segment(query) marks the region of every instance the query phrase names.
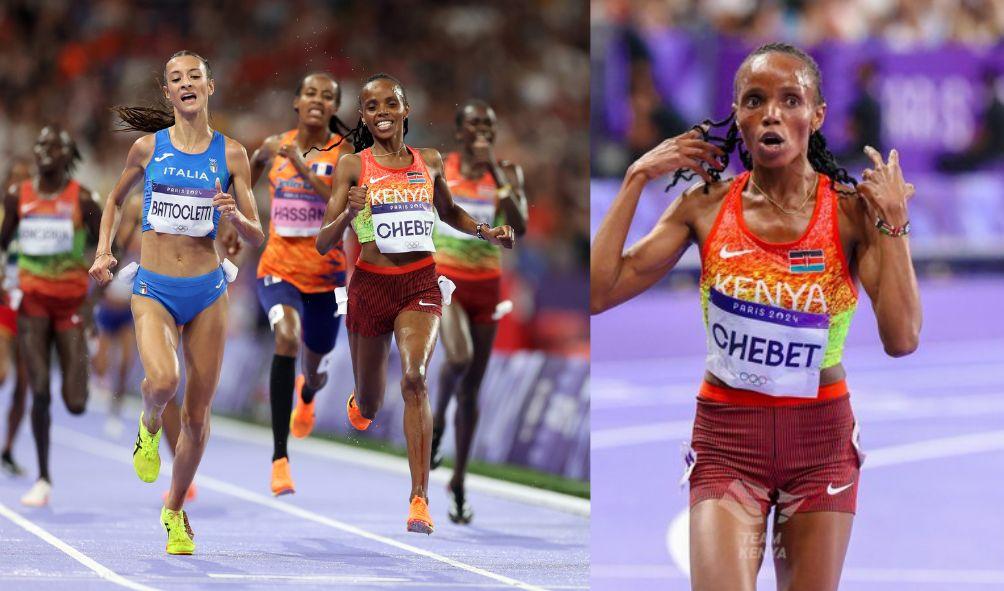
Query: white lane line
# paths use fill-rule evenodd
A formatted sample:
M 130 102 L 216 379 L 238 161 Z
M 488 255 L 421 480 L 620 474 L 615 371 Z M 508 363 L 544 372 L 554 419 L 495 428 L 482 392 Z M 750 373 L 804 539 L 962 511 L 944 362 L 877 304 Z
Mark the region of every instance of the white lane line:
M 583 517 L 589 517 L 591 504 L 589 500 L 529 486 L 508 482 L 469 473 L 466 478 L 467 489 L 531 505 L 553 509 Z M 370 450 L 362 449 L 321 439 L 312 438 L 303 440 L 291 439 L 289 446 L 292 451 L 378 469 L 396 474 L 411 475 L 406 459 Z M 271 448 L 273 440 L 270 428 L 216 415 L 212 415 L 213 433 L 234 440 L 256 444 Z M 449 482 L 451 475 L 445 468 L 430 472 L 430 481 L 444 485 Z M 130 404 L 138 417 L 139 404 Z
M 199 486 L 310 521 L 444 563 L 455 568 L 494 580 L 507 586 L 532 591 L 547 591 L 542 587 L 530 584 L 471 565 L 453 559 L 424 549 L 389 538 L 332 518 L 292 505 L 210 476 L 199 474 L 197 477 Z M 52 431 L 58 441 L 72 446 L 79 450 L 126 464 L 132 464 L 127 449 L 121 447 L 65 427 L 53 425 Z M 161 474 L 170 478 L 171 462 L 162 459 Z
M 260 582 L 273 581 L 279 583 L 350 583 L 376 586 L 385 585 L 391 585 L 395 588 L 407 587 L 460 588 L 476 588 L 483 589 L 508 588 L 508 586 L 496 583 L 475 583 L 423 581 L 411 580 L 403 578 L 388 577 L 316 575 L 243 574 L 222 573 L 208 573 L 209 578 L 236 581 L 245 581 Z M 558 585 L 549 587 L 550 590 L 567 589 L 590 589 L 588 585 Z
M 870 450 L 866 450 L 867 458 L 861 470 L 897 465 L 919 461 L 986 452 L 1004 450 L 1004 430 L 986 432 L 939 438 Z M 682 572 L 689 575 L 689 508 L 684 508 L 672 519 L 667 530 L 666 541 L 668 552 L 675 566 Z
M 158 591 L 156 588 L 133 582 L 107 568 L 19 514 L 0 503 L 0 514 L 25 530 L 43 540 L 82 564 L 102 578 L 112 583 L 137 591 Z

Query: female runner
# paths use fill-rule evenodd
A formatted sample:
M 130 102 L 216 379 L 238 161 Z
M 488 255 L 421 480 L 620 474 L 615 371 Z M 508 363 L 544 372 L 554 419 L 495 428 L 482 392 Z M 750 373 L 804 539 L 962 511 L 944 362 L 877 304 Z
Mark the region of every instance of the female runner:
M 264 240 L 250 186 L 250 168 L 244 147 L 209 127 L 208 100 L 215 87 L 207 60 L 187 50 L 174 54 L 165 66 L 163 92 L 172 109 L 115 108 L 129 130 L 155 132 L 137 139 L 130 150 L 124 171 L 105 205 L 96 259 L 89 273 L 102 285 L 111 280 L 116 261 L 110 249 L 118 224 L 120 207 L 134 184 L 144 179 L 143 231 L 140 267 L 134 279 L 132 306 L 139 352 L 145 375 L 141 385 L 143 405 L 133 457 L 135 471 L 142 481 L 154 482 L 160 473 L 159 443 L 163 410 L 174 399 L 180 379 L 176 348 L 181 339 L 186 361 L 186 386 L 170 491 L 160 516 L 168 537 L 168 554 L 191 554 L 194 550 L 193 534 L 182 506 L 208 440 L 211 403 L 217 386 L 224 351 L 228 303 L 226 284 L 237 271 L 231 267 L 229 278 L 213 245 L 221 221 L 232 224 L 241 238 L 256 246 Z M 236 198 L 222 190 L 232 185 Z
M 38 455 L 39 479 L 21 499 L 22 504 L 38 507 L 48 504 L 52 489 L 49 467 L 49 444 L 51 393 L 50 381 L 51 350 L 57 348 L 62 379 L 62 396 L 68 412 L 77 416 L 85 411 L 88 397 L 87 375 L 88 359 L 82 309 L 87 296 L 89 283 L 84 256 L 86 234 L 98 235 L 100 210 L 91 191 L 72 179 L 72 172 L 81 157 L 75 143 L 66 131 L 54 125 L 42 128 L 34 148 L 38 175 L 8 189 L 3 223 L 0 227 L 0 248 L 5 253 L 16 233 L 18 240 L 19 287 L 23 295 L 18 310 L 18 346 L 25 360 L 32 392 L 31 425 Z M 6 254 L 0 254 L 0 260 L 6 260 Z
M 403 85 L 391 76 L 379 73 L 365 81 L 359 96 L 360 123 L 350 134 L 357 153 L 342 157 L 336 170 L 333 190 L 316 243 L 318 251 L 325 254 L 340 240 L 350 221 L 363 247 L 348 289 L 348 315 L 346 320 L 356 388 L 346 401 L 349 420 L 356 429 L 366 430 L 382 404 L 391 334 L 395 337 L 401 357 L 402 371 L 401 390 L 405 402 L 404 425 L 412 483 L 407 531 L 432 534 L 433 523 L 428 511 L 428 482 L 431 453 L 432 420 L 425 374 L 435 343 L 442 302 L 434 265 L 432 235 L 436 212 L 442 221 L 466 233 L 511 249 L 514 238 L 511 226 L 491 227 L 472 218 L 453 201 L 445 176 L 442 158 L 437 150 L 411 148 L 403 142 L 410 110 Z
M 341 142 L 342 134 L 349 130 L 336 116 L 341 96 L 340 86 L 328 73 L 314 73 L 303 78 L 298 85 L 293 103 L 298 119 L 298 128 L 267 138 L 251 159 L 252 187 L 267 169 L 272 203 L 269 237 L 257 269 L 259 300 L 268 317 L 275 336 L 275 352 L 272 359 L 270 379 L 270 397 L 274 446 L 272 460 L 271 491 L 276 496 L 295 492 L 290 471 L 287 446 L 290 429 L 296 438 L 307 437 L 314 425 L 314 396 L 327 382 L 327 374 L 318 371 L 321 360 L 334 348 L 339 326 L 334 289 L 345 285 L 345 255 L 340 241 L 326 255 L 319 255 L 314 243 L 323 218 L 338 157 L 353 150 L 347 143 L 334 152 L 328 149 Z M 303 374 L 296 376 L 296 361 L 303 339 Z M 308 160 L 302 155 L 314 148 L 322 150 Z M 293 411 L 294 386 L 298 403 Z
M 499 303 L 501 277 L 499 248 L 438 223 L 434 233 L 436 269 L 456 284 L 452 304 L 444 308 L 440 335 L 447 356 L 442 366 L 433 423 L 432 468 L 436 468 L 441 460 L 439 446 L 445 428 L 447 408 L 451 397 L 456 393 L 457 405 L 454 421 L 456 446 L 455 470 L 447 490 L 451 501 L 447 516 L 455 523 L 465 524 L 471 521 L 473 514 L 467 501 L 464 486 L 467 466 L 478 418 L 478 393 L 492 350 L 497 324 L 496 307 Z M 445 176 L 455 201 L 478 221 L 492 224 L 501 214 L 519 237 L 526 230 L 527 210 L 522 170 L 518 165 L 497 160 L 494 153 L 497 120 L 493 109 L 482 100 L 470 100 L 459 107 L 456 116 L 456 137 L 462 149 L 444 157 Z
M 768 44 L 748 55 L 735 76 L 732 123 L 724 140 L 709 135 L 709 124 L 666 141 L 637 160 L 628 170 L 622 188 L 595 237 L 591 259 L 591 307 L 596 314 L 646 291 L 671 269 L 692 241 L 699 246 L 702 261 L 701 294 L 708 339 L 707 369 L 698 399 L 690 466 L 690 558 L 693 589 L 754 589 L 764 547 L 767 512 L 775 504 L 774 557 L 779 589 L 837 590 L 856 505 L 860 463 L 856 429 L 841 359 L 843 344 L 857 301 L 858 279 L 872 301 L 883 346 L 890 356 L 909 355 L 918 345 L 922 311 L 909 251 L 907 204 L 914 187 L 904 182 L 895 149 L 886 161 L 872 148 L 865 149 L 873 164 L 858 183 L 837 166 L 819 130 L 826 114 L 818 65 L 802 51 L 787 44 Z M 675 171 L 674 181 L 687 176 L 689 169 L 705 180 L 672 203 L 652 231 L 625 252 L 623 246 L 642 189 L 651 179 Z M 747 171 L 730 181 L 717 180 L 736 146 Z M 745 514 L 760 515 L 752 523 L 737 516 Z

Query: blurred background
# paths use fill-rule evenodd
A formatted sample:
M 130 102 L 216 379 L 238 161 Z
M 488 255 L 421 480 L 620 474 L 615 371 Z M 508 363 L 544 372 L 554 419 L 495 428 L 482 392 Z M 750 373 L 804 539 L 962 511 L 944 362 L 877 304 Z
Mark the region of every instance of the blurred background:
M 992 532 L 1004 526 L 1000 513 L 987 516 L 1004 463 L 1004 323 L 996 305 L 1004 291 L 1004 6 L 1000 0 L 828 0 L 810 1 L 734 0 L 594 0 L 591 4 L 591 229 L 594 233 L 619 188 L 627 165 L 665 138 L 681 133 L 705 119 L 721 120 L 729 115 L 734 74 L 745 55 L 763 43 L 786 40 L 807 50 L 820 65 L 828 111 L 822 131 L 841 164 L 859 178 L 863 145 L 899 150 L 906 179 L 918 188 L 910 203 L 911 249 L 919 276 L 924 318 L 920 349 L 908 358 L 892 360 L 882 353 L 870 305 L 863 293 L 848 341 L 845 364 L 867 458 L 841 589 L 1004 589 L 1004 543 Z M 687 589 L 687 490 L 677 485 L 683 468 L 677 450 L 689 437 L 704 360 L 704 335 L 697 294 L 699 254 L 691 247 L 675 270 L 645 295 L 592 319 L 593 580 L 593 589 Z M 671 201 L 691 184 L 685 182 L 665 193 L 668 180 L 650 183 L 639 203 L 627 245 L 647 233 Z M 771 559 L 763 567 L 761 588 L 773 588 Z M 735 156 L 726 177 L 742 171 Z
M 42 125 L 53 120 L 67 127 L 84 154 L 75 178 L 105 196 L 120 175 L 128 148 L 140 134 L 118 132 L 111 105 L 157 105 L 164 62 L 175 51 L 190 48 L 209 59 L 217 86 L 210 104 L 211 125 L 254 151 L 267 136 L 296 127 L 291 103 L 297 84 L 308 71 L 331 72 L 342 84 L 341 120 L 353 127 L 357 120 L 357 92 L 362 80 L 377 72 L 388 72 L 403 81 L 412 107 L 408 144 L 452 151 L 455 107 L 472 96 L 488 100 L 500 119 L 496 154 L 523 166 L 530 209 L 529 230 L 516 249 L 504 257 L 504 297 L 513 300 L 516 308 L 500 325 L 495 355 L 483 385 L 483 421 L 474 456 L 496 463 L 517 464 L 583 481 L 588 477 L 588 337 L 586 262 L 588 258 L 587 3 L 521 0 L 507 3 L 388 1 L 348 2 L 258 0 L 134 2 L 123 0 L 56 0 L 43 2 L 3 0 L 0 11 L 0 179 L 32 165 L 31 148 Z M 258 253 L 246 248 L 237 262 L 241 275 L 231 289 L 231 336 L 215 409 L 221 412 L 266 422 L 268 415 L 267 374 L 273 339 L 253 289 Z M 319 428 L 334 434 L 347 432 L 343 406 L 351 381 L 344 327 L 328 364 L 332 379 L 319 399 Z M 373 436 L 401 443 L 398 378 L 389 375 L 384 420 Z M 268 223 L 268 189 L 263 180 L 255 190 L 264 225 Z M 430 392 L 436 392 L 436 355 Z M 391 371 L 399 371 L 395 353 Z

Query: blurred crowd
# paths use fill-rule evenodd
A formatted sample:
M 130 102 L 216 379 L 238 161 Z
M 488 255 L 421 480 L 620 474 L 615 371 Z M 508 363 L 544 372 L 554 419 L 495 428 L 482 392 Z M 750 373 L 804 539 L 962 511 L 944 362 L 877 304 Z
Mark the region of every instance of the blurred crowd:
M 591 17 L 593 24 L 612 24 L 633 25 L 639 28 L 707 28 L 744 38 L 752 43 L 782 38 L 803 46 L 811 46 L 823 41 L 859 41 L 867 39 L 881 39 L 895 46 L 906 48 L 922 45 L 935 46 L 948 42 L 977 47 L 990 47 L 999 44 L 1004 32 L 1004 0 L 592 0 Z
M 69 128 L 84 154 L 77 178 L 105 196 L 120 174 L 128 147 L 138 134 L 117 132 L 111 105 L 157 105 L 161 95 L 159 82 L 166 59 L 180 49 L 194 50 L 209 59 L 217 85 L 209 108 L 213 126 L 244 144 L 250 153 L 268 136 L 296 125 L 291 103 L 298 82 L 306 72 L 321 70 L 333 73 L 343 86 L 340 118 L 351 127 L 357 123 L 357 90 L 364 79 L 377 72 L 391 73 L 404 83 L 412 107 L 408 144 L 452 151 L 455 108 L 469 97 L 483 98 L 495 107 L 500 123 L 496 154 L 523 165 L 531 208 L 528 234 L 504 263 L 511 272 L 508 290 L 517 307 L 500 332 L 500 346 L 514 348 L 585 349 L 588 337 L 584 295 L 588 237 L 588 3 L 539 0 L 516 0 L 503 3 L 443 1 L 432 4 L 415 0 L 320 1 L 254 0 L 132 2 L 128 0 L 6 0 L 0 8 L 0 178 L 4 178 L 19 158 L 27 157 L 41 125 L 52 120 Z M 260 183 L 255 194 L 266 216 L 267 190 Z M 243 262 L 251 276 L 256 252 Z M 246 305 L 258 307 L 249 288 Z

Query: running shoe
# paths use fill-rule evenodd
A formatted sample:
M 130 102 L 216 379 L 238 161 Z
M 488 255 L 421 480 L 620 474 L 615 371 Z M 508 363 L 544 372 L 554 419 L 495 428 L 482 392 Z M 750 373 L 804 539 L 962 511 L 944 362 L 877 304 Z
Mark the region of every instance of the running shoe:
M 447 487 L 447 491 L 450 501 L 450 506 L 448 512 L 448 516 L 451 521 L 456 524 L 469 524 L 473 517 L 473 513 L 465 497 L 464 489 L 456 490 L 451 487 Z
M 412 497 L 407 524 L 407 532 L 422 533 L 429 535 L 434 531 L 433 523 L 428 508 L 426 500 L 418 496 Z
M 362 431 L 367 429 L 373 420 L 363 417 L 354 399 L 355 394 L 353 390 L 347 402 L 347 413 L 350 422 L 355 429 Z
M 33 507 L 43 507 L 48 504 L 51 495 L 52 487 L 50 483 L 43 479 L 39 479 L 26 494 L 21 497 L 20 501 L 23 505 Z
M 186 503 L 194 501 L 197 497 L 197 489 L 195 483 L 193 482 L 186 491 L 185 500 Z M 166 503 L 169 495 L 169 491 L 165 491 L 162 496 L 163 501 Z
M 433 470 L 437 468 L 441 465 L 443 459 L 443 455 L 440 447 L 441 441 L 444 431 L 433 429 L 431 449 L 431 458 L 430 469 Z
M 295 388 L 297 404 L 293 410 L 291 415 L 290 424 L 291 434 L 297 438 L 306 438 L 311 432 L 315 423 L 314 402 L 316 401 L 316 397 L 309 403 L 305 402 L 302 397 L 302 393 L 305 382 L 305 376 L 301 374 L 296 377 Z
M 16 463 L 11 454 L 8 452 L 0 455 L 0 470 L 6 474 L 13 477 L 20 476 L 24 473 L 24 470 Z
M 291 477 L 288 458 L 284 457 L 273 461 L 272 465 L 271 484 L 271 490 L 274 496 L 278 496 L 295 493 L 294 484 Z
M 160 469 L 159 442 L 164 428 L 159 429 L 156 434 L 150 434 L 143 422 L 143 412 L 141 414 L 138 433 L 133 454 L 133 461 L 135 470 L 139 478 L 144 482 L 151 483 L 156 481 L 159 475 Z
M 184 510 L 172 511 L 163 506 L 161 516 L 161 521 L 168 536 L 166 552 L 173 555 L 191 555 L 194 550 L 194 535 L 187 516 Z

